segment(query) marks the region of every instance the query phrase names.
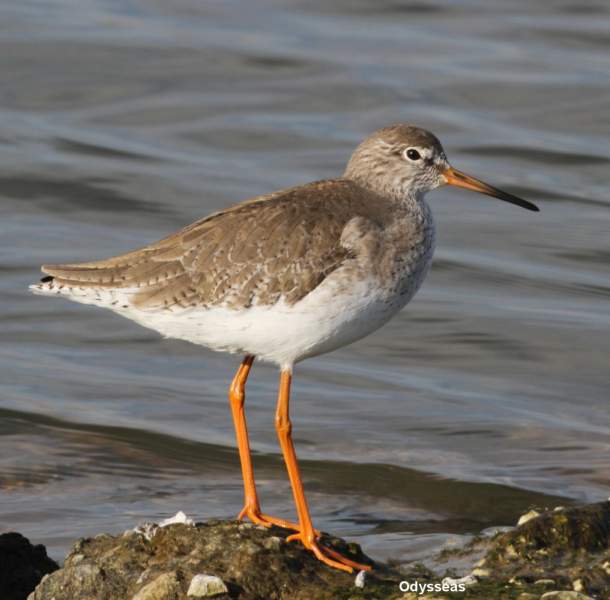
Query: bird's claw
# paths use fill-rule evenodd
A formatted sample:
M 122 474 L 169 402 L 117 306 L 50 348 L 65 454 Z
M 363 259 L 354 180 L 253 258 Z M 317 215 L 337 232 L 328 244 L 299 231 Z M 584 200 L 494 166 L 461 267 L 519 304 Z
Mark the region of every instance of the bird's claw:
M 300 531 L 299 525 L 293 522 L 268 515 L 262 513 L 259 507 L 254 507 L 246 505 L 239 514 L 237 518 L 238 520 L 242 520 L 246 517 L 255 524 L 263 526 L 268 528 L 274 525 L 279 527 L 296 531 Z
M 353 561 L 331 548 L 318 544 L 318 540 L 319 534 L 311 535 L 304 535 L 301 531 L 287 537 L 286 542 L 296 541 L 300 541 L 306 549 L 311 550 L 318 560 L 331 567 L 350 573 L 355 569 L 359 571 L 363 570 L 367 571 L 372 569 L 371 565 L 367 565 Z

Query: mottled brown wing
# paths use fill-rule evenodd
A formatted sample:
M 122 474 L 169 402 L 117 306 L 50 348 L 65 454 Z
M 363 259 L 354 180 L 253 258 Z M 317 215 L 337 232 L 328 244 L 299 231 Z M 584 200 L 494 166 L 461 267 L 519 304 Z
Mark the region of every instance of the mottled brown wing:
M 294 303 L 314 289 L 345 260 L 350 251 L 339 243 L 344 226 L 364 205 L 358 186 L 345 180 L 331 180 L 315 183 L 247 201 L 203 219 L 156 243 L 136 251 L 105 260 L 71 265 L 44 265 L 41 270 L 57 279 L 59 284 L 83 287 L 126 288 L 133 289 L 132 304 L 143 309 L 222 305 L 233 308 L 275 304 L 282 296 L 289 303 Z

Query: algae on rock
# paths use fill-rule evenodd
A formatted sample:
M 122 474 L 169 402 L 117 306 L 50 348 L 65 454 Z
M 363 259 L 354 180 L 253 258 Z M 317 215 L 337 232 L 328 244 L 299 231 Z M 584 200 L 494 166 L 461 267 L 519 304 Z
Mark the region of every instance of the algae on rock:
M 299 544 L 284 541 L 288 531 L 275 527 L 267 529 L 236 521 L 213 521 L 191 525 L 184 522 L 161 527 L 150 524 L 119 536 L 102 535 L 78 541 L 66 559 L 64 567 L 43 579 L 29 600 L 185 600 L 210 597 L 219 600 L 394 600 L 416 599 L 469 600 L 548 600 L 565 598 L 610 600 L 610 501 L 543 512 L 513 529 L 490 537 L 480 536 L 458 551 L 469 571 L 460 573 L 436 573 L 420 565 L 399 568 L 375 562 L 375 569 L 364 577 L 335 570 L 321 563 Z M 443 591 L 420 595 L 401 589 L 400 583 L 406 581 L 437 585 L 443 583 L 443 575 L 461 576 L 471 584 L 462 592 Z M 324 543 L 358 562 L 372 562 L 358 546 L 330 536 L 324 536 Z
M 160 528 L 152 528 L 154 534 L 147 536 L 137 530 L 116 536 L 102 535 L 78 541 L 67 557 L 63 568 L 41 582 L 29 600 L 83 600 L 93 598 L 108 600 L 182 600 L 195 597 L 204 597 L 201 590 L 208 589 L 208 595 L 219 600 L 233 598 L 244 600 L 333 600 L 337 598 L 398 598 L 399 572 L 382 565 L 366 578 L 365 595 L 355 584 L 356 575 L 334 570 L 323 565 L 299 544 L 285 542 L 286 531 L 276 528 L 270 530 L 235 521 L 212 521 L 195 525 L 175 524 Z M 327 537 L 324 542 L 356 561 L 373 562 L 361 553 L 358 544 L 348 544 L 338 538 Z M 202 575 L 211 576 L 216 580 L 216 587 L 211 585 L 212 577 L 206 581 Z

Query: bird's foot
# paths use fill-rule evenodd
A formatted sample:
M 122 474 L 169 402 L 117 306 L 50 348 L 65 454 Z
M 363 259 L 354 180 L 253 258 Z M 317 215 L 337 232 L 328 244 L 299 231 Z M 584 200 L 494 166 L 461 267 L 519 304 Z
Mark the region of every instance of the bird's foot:
M 314 535 L 306 535 L 300 532 L 288 536 L 285 541 L 300 541 L 306 549 L 311 550 L 318 560 L 331 567 L 351 573 L 355 569 L 359 571 L 363 570 L 368 571 L 372 569 L 372 566 L 363 564 L 353 561 L 331 548 L 318 544 L 319 533 L 314 532 Z
M 279 527 L 296 531 L 300 531 L 300 528 L 298 524 L 290 521 L 270 516 L 261 512 L 260 507 L 254 506 L 246 505 L 239 514 L 237 518 L 241 520 L 246 517 L 255 524 L 263 526 L 268 528 L 274 525 Z

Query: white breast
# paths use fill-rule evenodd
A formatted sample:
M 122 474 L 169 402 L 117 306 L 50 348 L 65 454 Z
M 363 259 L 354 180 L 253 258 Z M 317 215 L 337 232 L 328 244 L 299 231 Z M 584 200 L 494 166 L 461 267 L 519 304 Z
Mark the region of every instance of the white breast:
M 47 295 L 63 295 L 75 301 L 105 307 L 167 337 L 184 340 L 216 350 L 253 355 L 286 368 L 306 358 L 328 352 L 358 340 L 379 328 L 408 303 L 420 286 L 430 266 L 434 244 L 434 228 L 430 226 L 423 243 L 408 250 L 396 264 L 401 266 L 373 275 L 377 269 L 363 257 L 332 272 L 320 285 L 298 302 L 290 304 L 282 300 L 271 306 L 256 305 L 241 309 L 230 308 L 226 306 L 161 309 L 143 309 L 132 306 L 131 297 L 138 289 L 103 289 L 56 287 L 51 281 L 30 287 L 35 293 Z
M 421 283 L 429 266 L 429 259 L 413 274 L 406 293 L 389 295 L 376 279 L 370 278 L 357 280 L 347 287 L 340 268 L 311 293 L 293 306 L 281 301 L 272 306 L 255 306 L 237 310 L 224 307 L 196 308 L 177 311 L 146 311 L 130 309 L 116 309 L 125 316 L 168 337 L 186 340 L 215 350 L 252 355 L 286 368 L 306 358 L 328 352 L 358 340 L 382 326 L 410 300 Z

